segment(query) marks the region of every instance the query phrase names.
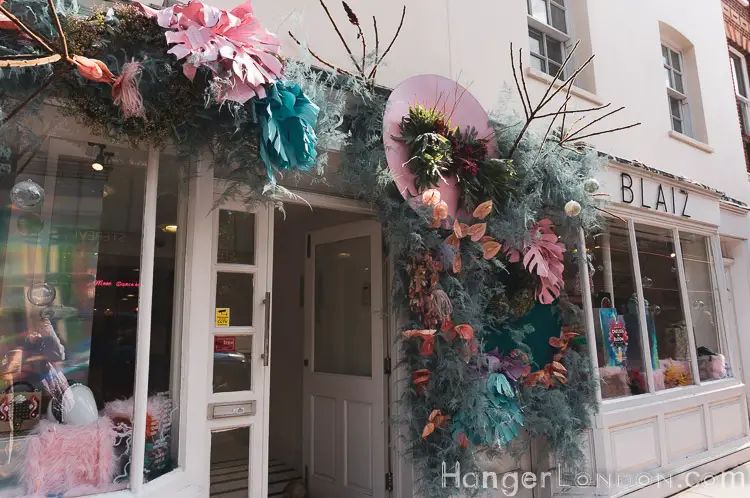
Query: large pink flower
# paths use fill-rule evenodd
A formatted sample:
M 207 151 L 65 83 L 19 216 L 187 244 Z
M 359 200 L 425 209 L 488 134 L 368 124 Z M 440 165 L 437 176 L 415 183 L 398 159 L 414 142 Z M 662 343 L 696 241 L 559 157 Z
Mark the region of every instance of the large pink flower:
M 253 12 L 250 0 L 228 12 L 195 0 L 185 5 L 177 5 L 158 11 L 142 6 L 142 10 L 147 14 L 156 17 L 159 25 L 170 30 L 166 34 L 167 43 L 174 45 L 168 52 L 180 59 L 188 58 L 183 65 L 184 74 L 192 80 L 198 67 L 203 65 L 211 69 L 221 81 L 214 87 L 219 90 L 216 98 L 221 102 L 228 100 L 243 103 L 256 96 L 265 97 L 264 85 L 275 82 L 281 76 L 283 64 L 280 58 L 280 43 L 277 37 L 263 28 Z

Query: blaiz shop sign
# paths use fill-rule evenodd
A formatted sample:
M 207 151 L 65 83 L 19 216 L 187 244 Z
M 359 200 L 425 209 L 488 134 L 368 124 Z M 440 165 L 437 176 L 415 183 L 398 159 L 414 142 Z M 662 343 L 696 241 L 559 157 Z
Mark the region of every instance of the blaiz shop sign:
M 691 218 L 690 214 L 688 214 L 689 194 L 687 190 L 671 186 L 665 187 L 659 182 L 654 189 L 652 186 L 646 187 L 643 178 L 639 178 L 637 182 L 627 173 L 620 173 L 621 183 L 621 202 L 627 204 L 633 204 L 643 208 L 656 210 L 661 212 L 674 214 L 687 218 Z

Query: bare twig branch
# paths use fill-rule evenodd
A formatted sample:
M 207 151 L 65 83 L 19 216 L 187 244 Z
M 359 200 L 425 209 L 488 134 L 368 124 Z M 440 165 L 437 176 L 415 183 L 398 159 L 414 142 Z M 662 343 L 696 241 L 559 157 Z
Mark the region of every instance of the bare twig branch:
M 539 107 L 542 108 L 549 104 L 559 92 L 569 84 L 572 84 L 577 76 L 593 61 L 595 55 L 592 55 L 561 85 L 547 98 L 542 100 Z M 548 88 L 548 91 L 555 86 L 556 78 Z
M 57 53 L 57 51 L 50 46 L 44 39 L 29 28 L 21 21 L 16 17 L 7 9 L 0 4 L 0 12 L 4 15 L 23 32 L 30 37 L 40 45 L 46 50 L 51 53 Z
M 61 60 L 61 56 L 57 54 L 42 57 L 32 54 L 21 54 L 23 55 L 6 56 L 0 57 L 0 67 L 28 67 L 44 65 L 56 62 Z M 27 59 L 24 57 L 30 57 Z
M 363 68 L 360 67 L 357 61 L 345 39 L 342 34 L 337 24 L 333 18 L 327 6 L 323 0 L 319 0 L 319 2 L 323 8 L 335 30 L 351 59 L 355 67 L 360 74 L 364 75 Z
M 70 59 L 66 37 L 61 25 L 54 3 L 54 0 L 48 0 L 48 4 L 51 12 L 51 15 L 55 22 L 55 26 L 62 45 L 63 50 L 61 55 L 66 61 Z
M 377 70 L 379 64 L 383 61 L 390 51 L 400 34 L 401 30 L 403 26 L 406 13 L 406 6 L 403 6 L 402 14 L 399 25 L 395 34 L 393 38 L 381 57 L 375 62 L 375 66 L 371 72 L 368 77 L 373 78 Z
M 547 88 L 543 96 L 540 101 L 541 104 L 540 107 L 544 107 L 545 104 L 543 104 L 546 100 L 556 81 L 563 75 L 568 63 L 572 58 L 576 51 L 580 43 L 580 40 L 575 43 L 575 44 L 566 57 L 563 62 L 558 71 L 554 77 L 551 84 Z
M 624 130 L 636 127 L 642 124 L 641 122 L 637 122 L 629 125 L 606 130 L 575 137 L 575 140 L 578 141 L 582 140 L 586 138 L 592 137 Z
M 59 69 L 48 77 L 36 90 L 10 112 L 0 120 L 0 126 L 11 120 L 19 111 L 35 99 L 52 83 L 69 70 L 69 67 L 66 67 Z
M 625 106 L 622 106 L 599 117 L 577 130 L 572 132 L 565 137 L 564 141 L 574 141 L 578 139 L 576 136 L 585 130 L 598 122 L 623 110 Z
M 608 103 L 603 105 L 595 107 L 582 109 L 575 109 L 571 110 L 563 109 L 561 111 L 552 113 L 544 114 L 537 116 L 537 119 L 541 119 L 554 116 L 558 114 L 562 115 L 575 114 L 590 112 L 601 110 L 608 108 L 612 103 Z M 566 101 L 568 101 L 572 98 L 568 94 L 566 97 Z
M 528 121 L 529 117 L 530 109 L 527 109 L 527 105 L 522 92 L 521 85 L 518 78 L 515 65 L 513 49 L 513 45 L 511 41 L 510 48 L 511 64 L 514 80 L 522 103 L 525 116 Z
M 519 69 L 521 76 L 521 80 L 523 88 L 524 94 L 522 98 L 523 100 L 524 95 L 529 109 L 532 109 L 531 99 L 530 99 L 527 88 L 525 76 L 523 69 L 523 63 L 522 48 L 519 48 Z
M 379 35 L 376 17 L 373 15 L 373 23 L 375 38 L 375 46 L 374 61 L 375 67 L 373 68 L 372 79 L 376 76 L 378 56 L 379 54 Z
M 572 90 L 572 82 L 568 87 L 566 94 L 566 97 L 564 107 L 565 112 L 562 116 L 562 120 L 560 136 L 561 141 L 566 132 L 566 128 L 565 127 L 568 109 L 568 104 L 570 99 L 570 95 Z
M 325 66 L 336 71 L 341 74 L 349 76 L 354 76 L 353 74 L 341 68 L 337 67 L 323 59 L 319 56 L 311 49 L 300 42 L 290 30 L 288 34 L 298 45 L 309 53 L 313 57 Z

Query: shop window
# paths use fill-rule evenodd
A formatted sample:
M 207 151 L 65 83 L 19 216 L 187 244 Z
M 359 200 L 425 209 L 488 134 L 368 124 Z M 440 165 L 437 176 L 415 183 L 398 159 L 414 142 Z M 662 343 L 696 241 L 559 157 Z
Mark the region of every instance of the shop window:
M 587 248 L 590 263 L 594 329 L 602 395 L 606 399 L 649 393 L 732 377 L 722 330 L 718 287 L 712 254 L 711 238 L 638 223 L 629 224 L 613 218 L 602 232 L 589 237 Z
M 641 277 L 641 286 L 643 294 L 646 329 L 649 339 L 650 353 L 655 391 L 694 384 L 694 372 L 692 371 L 690 342 L 684 312 L 676 249 L 673 239 L 672 230 L 635 224 L 635 231 Z
M 0 410 L 0 496 L 79 496 L 129 487 L 133 438 L 135 379 L 138 371 L 145 372 L 146 365 L 136 365 L 136 348 L 139 338 L 141 267 L 147 162 L 146 153 L 104 143 L 92 143 L 52 138 L 40 141 L 40 146 L 32 149 L 9 133 L 1 139 L 11 152 L 10 171 L 0 175 L 0 372 L 2 376 Z M 144 480 L 149 481 L 176 467 L 177 439 L 173 437 L 177 409 L 179 349 L 175 333 L 175 303 L 181 300 L 175 283 L 180 269 L 178 258 L 179 171 L 177 162 L 162 156 L 157 195 L 155 244 L 146 430 Z
M 640 372 L 645 372 L 644 363 L 645 353 L 639 332 L 640 320 L 638 309 L 637 286 L 635 280 L 628 225 L 618 220 L 611 220 L 605 230 L 593 236 L 588 243 L 592 269 L 592 296 L 598 366 L 602 383 L 601 390 L 604 399 L 648 393 L 648 384 Z
M 695 338 L 700 380 L 706 382 L 732 375 L 728 368 L 728 352 L 720 332 L 721 314 L 718 297 L 719 289 L 713 261 L 710 239 L 704 236 L 680 233 L 680 240 L 687 292 L 688 306 Z

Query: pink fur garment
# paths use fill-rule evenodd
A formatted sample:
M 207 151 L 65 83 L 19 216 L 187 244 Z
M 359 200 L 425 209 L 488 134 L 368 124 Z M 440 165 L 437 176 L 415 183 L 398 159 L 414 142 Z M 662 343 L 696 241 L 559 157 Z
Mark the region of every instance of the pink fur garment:
M 62 425 L 45 420 L 40 421 L 29 440 L 22 475 L 23 485 L 29 496 L 44 496 L 61 493 L 67 497 L 110 491 L 116 488 L 113 482 L 117 466 L 115 451 L 116 435 L 111 420 L 102 416 L 94 423 L 80 426 L 70 425 Z

